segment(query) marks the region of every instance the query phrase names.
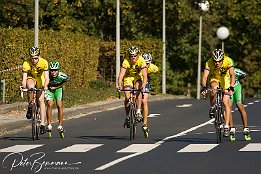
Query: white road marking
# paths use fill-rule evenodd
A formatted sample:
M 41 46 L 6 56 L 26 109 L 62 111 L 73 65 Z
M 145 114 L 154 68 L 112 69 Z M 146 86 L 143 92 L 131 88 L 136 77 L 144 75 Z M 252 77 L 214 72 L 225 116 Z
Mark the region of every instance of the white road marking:
M 153 117 L 157 117 L 162 114 L 149 114 L 148 118 L 149 117 L 152 118 Z
M 116 152 L 121 153 L 144 153 L 149 151 L 157 147 L 158 147 L 158 145 L 152 144 L 133 144 L 125 148 L 118 151 Z
M 126 156 L 123 157 L 115 160 L 111 162 L 97 168 L 94 170 L 103 170 L 116 164 L 128 159 L 139 155 L 143 153 L 136 153 Z
M 196 135 L 209 134 L 213 134 L 217 132 L 209 131 L 211 132 L 198 133 L 193 133 Z
M 182 105 L 176 105 L 176 107 L 182 107 L 180 108 L 187 107 L 191 107 L 193 105 L 191 104 L 184 104 Z
M 195 126 L 189 129 L 179 133 L 178 134 L 167 137 L 160 141 L 159 141 L 156 143 L 154 144 L 163 144 L 164 142 L 177 137 L 185 135 L 188 133 L 193 131 L 199 128 L 212 123 L 214 121 L 214 117 L 213 119 L 211 119 L 208 121 L 197 126 Z
M 95 169 L 96 170 L 103 170 L 116 164 L 133 157 L 140 155 L 149 151 L 159 146 L 160 145 L 152 144 L 133 144 L 125 148 L 118 151 L 116 152 L 121 153 L 133 153 L 135 154 L 128 155 L 121 158 L 117 159 Z
M 54 152 L 86 152 L 98 147 L 102 146 L 104 144 L 75 144 L 73 145 L 68 147 L 60 150 Z
M 43 146 L 43 144 L 38 144 L 40 145 L 16 145 L 6 148 L 0 150 L 0 152 L 22 152 L 29 151 L 29 150 L 37 148 Z
M 251 143 L 247 145 L 243 148 L 238 151 L 245 152 L 249 152 L 253 151 L 251 152 L 257 151 L 261 151 L 261 143 Z
M 191 144 L 182 149 L 177 152 L 207 152 L 216 147 L 217 146 L 219 145 L 217 144 Z
M 253 102 L 249 102 L 251 103 L 247 103 L 250 105 L 255 104 Z
M 261 131 L 261 130 L 255 129 L 251 129 L 250 132 L 257 132 Z M 242 130 L 241 132 L 243 132 Z
M 126 148 L 123 149 L 117 152 L 136 152 L 136 153 L 120 158 L 108 163 L 97 168 L 94 170 L 103 170 L 116 164 L 133 157 L 140 155 L 156 148 L 160 145 L 164 143 L 166 141 L 170 139 L 185 135 L 190 132 L 195 130 L 206 125 L 210 124 L 215 120 L 213 119 L 210 120 L 204 123 L 197 126 L 196 126 L 184 131 L 172 136 L 167 137 L 162 140 L 157 142 L 158 143 L 152 144 L 146 144 L 142 145 L 138 144 L 134 145 L 136 144 L 131 145 Z

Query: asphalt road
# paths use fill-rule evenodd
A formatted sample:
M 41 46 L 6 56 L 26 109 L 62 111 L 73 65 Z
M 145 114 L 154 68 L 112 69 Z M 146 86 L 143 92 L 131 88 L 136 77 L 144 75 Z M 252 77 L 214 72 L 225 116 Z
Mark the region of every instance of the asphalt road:
M 260 112 L 261 100 L 255 99 L 247 99 L 245 102 L 247 111 L 249 118 L 249 126 L 251 130 L 252 141 L 245 141 L 242 134 L 242 124 L 239 112 L 234 108 L 233 116 L 235 127 L 237 128 L 236 141 L 231 143 L 227 138 L 223 139 L 221 144 L 216 144 L 213 121 L 208 118 L 209 102 L 204 100 L 170 100 L 150 102 L 149 137 L 144 139 L 140 123 L 138 127 L 136 139 L 129 141 L 129 130 L 122 127 L 124 116 L 124 112 L 123 108 L 106 111 L 68 120 L 63 123 L 66 130 L 64 139 L 60 138 L 58 132 L 54 129 L 52 139 L 47 139 L 47 134 L 40 137 L 40 140 L 32 141 L 30 129 L 24 130 L 15 134 L 11 134 L 0 137 L 0 174 L 9 173 L 41 173 L 45 174 L 52 173 L 73 173 L 94 174 L 92 173 L 119 174 L 123 173 L 130 174 L 171 174 L 175 173 L 182 174 L 198 173 L 209 174 L 233 173 L 242 174 L 259 174 L 261 171 L 260 161 L 261 155 L 261 125 Z M 54 128 L 58 125 L 53 124 Z

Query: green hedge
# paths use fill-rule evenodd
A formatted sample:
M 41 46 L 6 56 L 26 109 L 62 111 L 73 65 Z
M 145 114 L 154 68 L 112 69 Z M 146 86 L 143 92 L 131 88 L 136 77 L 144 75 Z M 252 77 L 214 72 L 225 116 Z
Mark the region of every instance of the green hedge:
M 111 86 L 115 86 L 116 64 L 116 52 L 115 41 L 107 42 L 102 42 L 95 38 L 79 33 L 74 33 L 62 31 L 45 30 L 39 32 L 39 46 L 41 50 L 41 56 L 48 61 L 55 59 L 61 63 L 61 70 L 65 72 L 70 78 L 70 82 L 66 86 L 65 94 L 67 95 L 67 100 L 70 100 L 70 93 L 74 92 L 78 92 L 90 89 L 89 85 L 94 86 L 100 86 L 99 81 L 94 81 L 98 78 L 110 82 Z M 0 71 L 16 67 L 21 66 L 25 60 L 29 58 L 28 49 L 34 45 L 34 30 L 25 30 L 17 28 L 0 28 L 0 56 L 1 58 Z M 152 76 L 152 93 L 159 93 L 161 90 L 159 85 L 158 85 L 161 80 L 162 44 L 159 40 L 147 39 L 145 40 L 136 41 L 122 40 L 121 43 L 121 63 L 126 54 L 129 46 L 135 45 L 139 47 L 141 53 L 148 52 L 152 54 L 153 58 L 152 62 L 160 68 L 160 72 Z M 6 79 L 6 102 L 11 103 L 21 100 L 19 94 L 19 86 L 21 85 L 22 77 L 22 71 L 21 67 L 19 69 L 0 73 L 0 77 Z M 73 98 L 75 95 L 71 95 Z M 72 98 L 71 100 L 76 100 Z
M 61 70 L 65 72 L 70 78 L 70 83 L 66 84 L 67 88 L 72 89 L 83 88 L 88 87 L 89 83 L 88 82 L 96 79 L 99 54 L 99 42 L 97 39 L 78 33 L 62 32 L 55 32 L 51 30 L 41 31 L 39 35 L 39 46 L 41 50 L 41 56 L 48 61 L 55 59 L 61 63 Z M 0 51 L 1 60 L 0 70 L 21 66 L 25 60 L 29 58 L 28 48 L 33 47 L 34 33 L 32 30 L 26 30 L 9 28 L 5 29 L 1 28 L 0 31 L 1 44 Z M 2 78 L 6 79 L 6 101 L 11 102 L 18 100 L 19 94 L 18 90 L 21 83 L 22 78 L 21 67 L 20 69 L 2 73 Z
M 141 53 L 147 52 L 152 54 L 153 60 L 152 58 L 152 63 L 153 63 L 159 67 L 159 72 L 152 75 L 151 76 L 151 92 L 152 94 L 156 94 L 161 92 L 161 87 L 159 84 L 161 81 L 162 73 L 161 69 L 162 65 L 162 42 L 158 40 L 152 39 L 146 39 L 141 40 L 121 40 L 121 52 L 120 50 L 121 64 L 123 60 L 127 55 L 127 51 L 129 47 L 134 45 L 138 47 Z M 101 42 L 100 47 L 99 71 L 99 77 L 104 80 L 108 81 L 115 82 L 116 76 L 115 78 L 116 70 L 116 59 L 115 42 Z

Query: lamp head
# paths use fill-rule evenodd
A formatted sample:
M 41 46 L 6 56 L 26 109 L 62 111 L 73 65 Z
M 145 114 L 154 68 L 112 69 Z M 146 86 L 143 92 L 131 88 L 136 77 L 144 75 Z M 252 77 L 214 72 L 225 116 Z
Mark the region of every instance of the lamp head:
M 199 2 L 199 6 L 201 10 L 205 12 L 209 10 L 209 6 L 210 6 L 208 1 L 204 1 L 200 3 Z
M 216 33 L 218 38 L 222 40 L 225 40 L 229 35 L 229 31 L 227 27 L 221 26 L 223 27 L 220 27 L 218 28 Z

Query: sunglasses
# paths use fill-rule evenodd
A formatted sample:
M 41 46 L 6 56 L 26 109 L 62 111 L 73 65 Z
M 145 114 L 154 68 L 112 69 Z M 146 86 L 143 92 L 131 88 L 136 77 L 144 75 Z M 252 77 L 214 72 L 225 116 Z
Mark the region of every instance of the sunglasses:
M 33 60 L 38 60 L 40 58 L 30 58 Z
M 131 58 L 134 58 L 138 56 L 137 54 L 135 55 L 130 55 Z
M 58 69 L 52 69 L 49 71 L 53 72 L 54 71 L 58 71 Z
M 215 63 L 219 63 L 223 61 L 221 60 L 219 61 L 215 61 Z

